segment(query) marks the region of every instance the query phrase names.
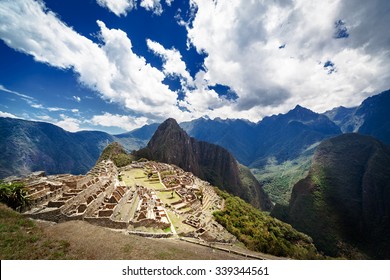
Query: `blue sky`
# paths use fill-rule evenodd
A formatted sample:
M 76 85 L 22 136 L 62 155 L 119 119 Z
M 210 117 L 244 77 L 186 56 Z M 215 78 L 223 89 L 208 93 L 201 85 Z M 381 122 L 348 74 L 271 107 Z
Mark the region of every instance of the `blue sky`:
M 205 116 L 227 118 L 245 118 L 255 122 L 267 115 L 283 113 L 299 104 L 321 113 L 336 106 L 356 106 L 365 98 L 389 88 L 390 64 L 390 2 L 385 0 L 362 1 L 352 0 L 309 1 L 305 0 L 246 1 L 210 0 L 70 0 L 64 1 L 0 0 L 0 116 L 50 122 L 72 131 L 91 129 L 117 133 L 128 131 L 148 123 L 159 122 L 169 117 L 184 121 Z

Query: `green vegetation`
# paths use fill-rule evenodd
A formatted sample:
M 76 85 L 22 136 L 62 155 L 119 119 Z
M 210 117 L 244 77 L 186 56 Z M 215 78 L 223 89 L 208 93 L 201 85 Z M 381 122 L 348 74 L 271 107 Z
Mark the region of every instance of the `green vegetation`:
M 158 193 L 158 196 L 164 204 L 171 204 L 180 201 L 181 199 L 176 192 L 172 191 L 174 192 L 168 191 L 170 192 L 162 192 L 162 191 Z
M 131 186 L 135 185 L 135 184 L 144 186 L 151 189 L 156 190 L 165 189 L 163 185 L 159 182 L 158 176 L 157 175 L 157 179 L 148 179 L 146 174 L 145 174 L 143 169 L 137 169 L 132 169 L 123 172 L 123 176 L 122 178 L 125 183 L 127 186 Z
M 104 149 L 97 162 L 101 162 L 103 160 L 108 160 L 108 159 L 112 160 L 117 167 L 122 167 L 130 164 L 136 158 L 132 155 L 127 153 L 123 147 L 118 143 L 114 142 L 110 144 Z
M 32 221 L 26 218 L 2 204 L 0 204 L 0 259 L 69 259 L 70 257 L 68 253 L 70 244 L 67 241 L 52 239 L 46 236 L 41 229 Z
M 261 169 L 252 169 L 253 174 L 263 187 L 266 192 L 274 203 L 282 205 L 288 205 L 293 187 L 298 181 L 306 177 L 310 168 L 311 162 L 311 156 L 305 156 L 289 161 L 278 164 L 275 159 L 269 159 L 267 165 Z
M 14 209 L 18 209 L 21 207 L 27 206 L 29 204 L 29 200 L 26 196 L 26 192 L 24 189 L 24 185 L 21 183 L 4 183 L 4 182 L 0 180 L 0 202 L 4 203 L 5 204 Z
M 233 234 L 251 250 L 257 251 L 284 257 L 289 257 L 297 259 L 317 259 L 322 257 L 317 251 L 310 237 L 297 231 L 290 225 L 282 222 L 255 208 L 238 197 L 232 196 L 225 192 L 218 190 L 217 193 L 225 199 L 225 210 L 213 212 L 217 221 L 224 226 L 227 230 Z

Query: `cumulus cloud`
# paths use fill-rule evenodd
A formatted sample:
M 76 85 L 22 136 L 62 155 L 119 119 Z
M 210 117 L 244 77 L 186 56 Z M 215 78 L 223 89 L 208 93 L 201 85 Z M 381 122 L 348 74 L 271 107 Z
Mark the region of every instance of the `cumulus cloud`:
M 284 112 L 298 104 L 306 106 L 317 111 L 322 111 L 338 105 L 350 106 L 357 105 L 367 96 L 388 88 L 390 57 L 388 49 L 390 37 L 389 30 L 390 18 L 386 15 L 390 10 L 390 2 L 381 0 L 356 2 L 351 0 L 313 1 L 298 0 L 260 1 L 225 1 L 191 0 L 194 16 L 193 20 L 185 24 L 188 31 L 188 41 L 201 53 L 206 53 L 205 66 L 206 72 L 204 76 L 210 84 L 222 84 L 231 87 L 237 94 L 239 98 L 225 109 L 232 112 L 237 116 L 245 117 L 255 120 L 266 114 Z M 323 67 L 329 60 L 334 64 L 335 68 Z
M 187 69 L 185 62 L 182 60 L 182 56 L 179 51 L 173 48 L 171 49 L 165 49 L 160 43 L 147 39 L 147 44 L 148 48 L 154 52 L 154 53 L 162 58 L 164 63 L 163 66 L 163 70 L 164 74 L 174 76 L 179 76 L 184 82 L 190 86 L 194 85 L 193 84 L 193 80 Z
M 205 71 L 201 70 L 196 74 L 195 79 L 190 75 L 179 51 L 173 48 L 171 49 L 167 49 L 159 43 L 148 39 L 147 44 L 148 48 L 154 52 L 158 56 L 162 58 L 163 62 L 163 71 L 165 75 L 170 76 L 178 77 L 181 83 L 181 91 L 185 97 L 178 102 L 179 107 L 183 109 L 190 118 L 197 118 L 206 115 L 213 117 L 221 117 L 221 114 L 226 117 L 228 116 L 230 111 L 229 106 L 235 102 L 220 96 L 216 91 L 209 87 L 214 85 L 207 80 L 207 76 Z
M 162 83 L 165 77 L 164 73 L 148 64 L 143 57 L 139 56 L 132 51 L 132 44 L 126 33 L 118 29 L 109 29 L 102 21 L 97 21 L 100 31 L 101 44 L 97 44 L 79 34 L 59 20 L 54 13 L 48 11 L 41 1 L 21 0 L 16 2 L 12 1 L 4 1 L 0 3 L 0 38 L 10 47 L 30 55 L 37 61 L 42 62 L 61 69 L 71 69 L 78 74 L 79 81 L 86 86 L 98 92 L 102 98 L 112 102 L 116 102 L 133 111 L 145 114 L 152 118 L 161 120 L 167 116 L 181 117 L 181 112 L 176 105 L 177 94 L 169 90 L 168 86 Z
M 97 3 L 101 6 L 106 8 L 118 16 L 122 15 L 126 16 L 128 12 L 137 7 L 137 0 L 97 0 Z M 157 15 L 161 15 L 163 12 L 163 8 L 160 0 L 140 0 L 139 6 Z M 166 5 L 170 7 L 174 0 L 165 0 Z
M 188 31 L 188 43 L 200 53 L 205 53 L 204 68 L 191 78 L 181 53 L 175 48 L 167 49 L 158 42 L 147 40 L 148 48 L 163 60 L 163 70 L 153 67 L 141 56 L 133 52 L 131 39 L 121 30 L 111 28 L 101 21 L 97 21 L 97 32 L 100 42 L 96 43 L 81 35 L 65 24 L 39 0 L 2 0 L 0 4 L 0 37 L 9 47 L 32 56 L 35 60 L 60 69 L 70 69 L 76 73 L 79 81 L 107 101 L 119 104 L 142 118 L 126 121 L 142 125 L 147 117 L 151 121 L 158 121 L 171 116 L 181 121 L 202 116 L 247 118 L 256 122 L 263 116 L 287 111 L 299 103 L 316 111 L 323 111 L 339 105 L 350 106 L 358 105 L 366 96 L 387 89 L 390 73 L 390 53 L 388 49 L 390 42 L 389 18 L 390 2 L 382 0 L 365 1 L 339 0 L 322 1 L 290 0 L 260 1 L 190 0 L 191 11 L 187 15 L 187 23 L 178 14 L 177 19 Z M 127 15 L 131 2 L 134 8 L 136 1 L 117 1 L 117 9 L 110 8 L 111 0 L 99 0 L 99 4 L 119 15 Z M 162 0 L 143 0 L 138 2 L 140 6 L 157 14 L 162 12 Z M 179 77 L 182 86 L 181 97 L 162 82 L 169 76 Z M 238 97 L 230 101 L 211 88 L 216 85 L 228 86 Z M 119 120 L 122 116 L 106 114 L 105 118 Z M 43 106 L 31 99 L 30 106 Z M 172 0 L 165 0 L 165 4 L 170 5 Z M 95 122 L 107 123 L 98 118 Z M 73 129 L 79 123 L 73 121 Z
M 142 7 L 149 11 L 152 11 L 154 14 L 161 15 L 163 11 L 162 6 L 160 2 L 160 0 L 141 0 L 140 5 Z M 170 1 L 166 1 L 169 2 L 170 5 Z
M 4 117 L 5 119 L 5 117 L 12 118 L 18 118 L 18 117 L 10 113 L 6 112 L 0 111 L 0 117 Z
M 172 6 L 171 5 L 174 0 L 167 0 L 165 1 L 168 6 Z
M 91 119 L 91 123 L 95 125 L 98 125 L 108 127 L 118 127 L 128 131 L 130 131 L 134 129 L 144 125 L 147 124 L 148 119 L 144 117 L 140 117 L 138 118 L 130 116 L 125 115 L 111 114 L 106 112 L 102 115 L 96 115 Z
M 61 119 L 60 121 L 54 122 L 54 124 L 70 132 L 75 132 L 81 130 L 80 127 L 81 121 L 77 119 L 69 117 L 63 114 L 60 115 Z
M 97 0 L 97 3 L 102 7 L 104 7 L 108 9 L 116 15 L 119 16 L 123 15 L 126 16 L 127 12 L 131 11 L 135 6 L 136 8 L 136 0 Z

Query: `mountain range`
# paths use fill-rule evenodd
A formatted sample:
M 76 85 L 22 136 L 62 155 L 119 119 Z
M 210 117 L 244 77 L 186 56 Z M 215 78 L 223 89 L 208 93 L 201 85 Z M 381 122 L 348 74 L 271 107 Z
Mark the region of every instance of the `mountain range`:
M 343 133 L 352 131 L 373 136 L 390 146 L 390 123 L 387 112 L 390 107 L 390 89 L 380 94 L 366 99 L 359 107 L 353 108 L 338 107 L 321 115 L 298 105 L 288 113 L 266 117 L 258 123 L 253 123 L 246 120 L 230 119 L 226 120 L 216 119 L 212 120 L 203 118 L 180 124 L 187 133 L 198 140 L 220 145 L 226 149 L 242 164 L 251 168 L 262 169 L 271 161 L 278 164 L 295 159 L 303 155 L 312 156 L 316 147 L 321 141 Z M 68 132 L 52 124 L 7 118 L 0 118 L 0 148 L 2 155 L 0 162 L 0 178 L 15 175 L 21 175 L 38 170 L 45 170 L 48 174 L 57 173 L 68 173 L 79 174 L 87 172 L 95 163 L 106 144 L 115 141 L 122 144 L 127 151 L 137 150 L 146 146 L 159 124 L 148 125 L 124 134 L 112 135 L 97 131 L 83 131 L 74 133 Z
M 82 174 L 87 172 L 99 158 L 112 158 L 118 165 L 126 165 L 137 157 L 143 157 L 176 165 L 217 186 L 244 199 L 262 210 L 272 211 L 271 215 L 290 224 L 295 228 L 311 236 L 317 248 L 328 256 L 346 258 L 389 258 L 390 246 L 389 234 L 390 230 L 390 120 L 388 110 L 390 106 L 390 90 L 365 99 L 360 106 L 351 108 L 337 107 L 320 115 L 298 105 L 287 113 L 266 117 L 256 124 L 245 120 L 199 119 L 179 124 L 171 118 L 160 124 L 151 124 L 123 134 L 113 135 L 97 131 L 68 132 L 52 124 L 0 117 L 0 178 L 25 175 L 33 171 L 44 170 L 49 174 L 62 173 Z

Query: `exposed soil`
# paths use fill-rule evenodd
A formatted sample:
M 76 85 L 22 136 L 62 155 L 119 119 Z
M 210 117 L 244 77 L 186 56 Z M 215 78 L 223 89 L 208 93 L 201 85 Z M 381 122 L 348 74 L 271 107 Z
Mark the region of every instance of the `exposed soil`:
M 44 232 L 49 238 L 64 240 L 70 244 L 68 254 L 71 258 L 92 260 L 97 259 L 101 260 L 110 259 L 116 260 L 121 259 L 132 259 L 137 260 L 158 259 L 246 259 L 245 257 L 198 245 L 174 239 L 154 239 L 131 235 L 101 227 L 95 226 L 83 221 L 72 221 L 63 223 L 55 224 L 39 221 L 38 224 L 42 227 Z

